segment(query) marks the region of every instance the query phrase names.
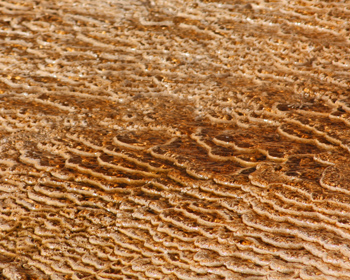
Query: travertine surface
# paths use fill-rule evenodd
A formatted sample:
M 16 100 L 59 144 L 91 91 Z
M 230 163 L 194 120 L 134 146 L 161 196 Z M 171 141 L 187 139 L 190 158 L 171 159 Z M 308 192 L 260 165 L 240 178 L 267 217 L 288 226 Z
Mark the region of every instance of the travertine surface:
M 1 279 L 267 279 L 350 279 L 350 1 L 320 1 L 148 0 L 142 1 L 60 0 L 2 0 L 0 4 L 0 268 Z

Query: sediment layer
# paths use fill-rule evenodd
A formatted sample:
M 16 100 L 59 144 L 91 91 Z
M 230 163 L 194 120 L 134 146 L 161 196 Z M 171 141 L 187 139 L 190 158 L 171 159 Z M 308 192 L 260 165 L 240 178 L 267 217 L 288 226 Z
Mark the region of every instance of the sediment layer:
M 350 78 L 349 41 L 350 1 L 345 1 L 162 1 L 99 1 L 95 0 L 75 1 L 10 1 L 0 1 L 0 263 L 1 279 L 330 279 L 350 279 Z

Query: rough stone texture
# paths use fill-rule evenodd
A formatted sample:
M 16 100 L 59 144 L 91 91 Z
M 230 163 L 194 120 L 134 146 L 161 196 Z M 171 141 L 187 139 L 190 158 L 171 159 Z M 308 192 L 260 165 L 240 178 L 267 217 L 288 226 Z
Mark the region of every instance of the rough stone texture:
M 103 1 L 99 0 L 23 1 L 7 0 L 0 3 L 0 279 L 262 279 L 350 279 L 350 40 L 350 1 L 295 1 L 173 0 L 137 1 L 129 0 Z

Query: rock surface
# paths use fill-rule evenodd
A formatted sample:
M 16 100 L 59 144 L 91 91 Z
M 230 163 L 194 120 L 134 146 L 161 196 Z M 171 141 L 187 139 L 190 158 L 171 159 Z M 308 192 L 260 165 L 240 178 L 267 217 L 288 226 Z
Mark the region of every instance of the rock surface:
M 144 0 L 25 1 L 7 0 L 0 2 L 0 261 L 1 279 L 270 279 L 350 279 L 350 55 L 350 1 L 326 1 Z

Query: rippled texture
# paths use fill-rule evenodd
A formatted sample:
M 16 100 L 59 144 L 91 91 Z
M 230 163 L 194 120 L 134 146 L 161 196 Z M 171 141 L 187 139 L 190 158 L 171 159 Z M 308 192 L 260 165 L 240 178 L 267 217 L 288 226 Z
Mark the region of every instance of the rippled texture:
M 0 237 L 0 279 L 255 279 L 335 279 L 350 279 L 350 80 L 349 41 L 350 1 L 248 1 L 212 0 L 184 1 L 180 0 L 50 1 L 7 1 L 0 1 Z

